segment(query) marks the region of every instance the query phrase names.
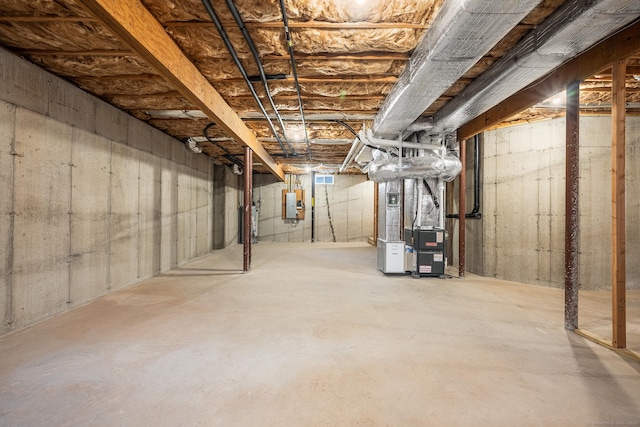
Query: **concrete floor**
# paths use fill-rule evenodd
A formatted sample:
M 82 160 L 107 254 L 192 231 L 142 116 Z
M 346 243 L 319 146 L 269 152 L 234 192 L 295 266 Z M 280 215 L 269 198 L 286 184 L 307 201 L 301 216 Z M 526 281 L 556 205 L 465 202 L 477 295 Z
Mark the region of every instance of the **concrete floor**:
M 375 270 L 375 249 L 361 244 L 259 244 L 254 246 L 253 272 L 237 275 L 242 260 L 240 245 L 219 251 L 177 269 L 11 335 L 0 338 L 0 426 L 68 425 L 73 426 L 193 426 L 294 426 L 577 425 L 640 425 L 640 365 L 563 329 L 563 291 L 469 276 L 465 280 L 413 279 L 409 276 L 385 277 Z

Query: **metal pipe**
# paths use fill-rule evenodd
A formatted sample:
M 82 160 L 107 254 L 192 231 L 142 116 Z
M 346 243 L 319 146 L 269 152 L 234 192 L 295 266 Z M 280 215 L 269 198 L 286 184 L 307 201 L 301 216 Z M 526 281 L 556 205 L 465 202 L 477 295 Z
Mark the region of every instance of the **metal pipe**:
M 378 146 L 393 147 L 398 148 L 400 145 L 398 141 L 384 139 L 378 138 L 373 137 L 371 129 L 367 129 L 366 131 L 364 140 L 368 142 L 371 146 Z M 402 141 L 402 146 L 405 148 L 428 149 L 433 150 L 439 150 L 443 148 L 443 146 L 434 144 L 426 144 L 406 141 Z
M 315 179 L 315 171 L 312 171 L 311 176 L 311 242 L 315 242 L 315 192 L 316 188 Z
M 465 212 L 466 210 L 466 166 L 466 140 L 460 140 L 460 159 L 462 163 L 462 169 L 460 174 L 459 187 L 459 212 Z M 465 249 L 466 241 L 465 228 L 466 224 L 464 215 L 461 215 L 458 223 L 459 233 L 459 277 L 465 277 Z
M 280 5 L 285 31 L 285 37 L 287 44 L 292 67 L 292 71 L 298 100 L 302 123 L 304 129 L 305 141 L 307 145 L 308 159 L 311 160 L 312 158 L 305 117 L 301 95 L 300 87 L 297 74 L 297 67 L 294 54 L 292 41 L 288 24 L 288 17 L 286 11 L 286 7 L 283 0 L 280 0 Z
M 479 212 L 480 206 L 480 166 L 479 143 L 480 139 L 479 135 L 475 135 L 474 138 L 474 205 L 473 210 L 469 213 L 465 214 L 466 219 L 482 219 L 482 213 Z M 459 218 L 460 214 L 447 214 L 445 218 Z
M 345 159 L 340 167 L 339 172 L 344 172 L 353 160 L 356 150 L 357 152 L 357 148 L 361 143 L 360 138 L 356 137 L 353 142 L 350 150 Z
M 291 145 L 286 134 L 286 130 L 282 118 L 279 113 L 274 101 L 271 95 L 266 76 L 256 47 L 247 29 L 245 24 L 236 7 L 233 0 L 225 0 L 227 5 L 247 44 L 258 68 L 260 78 L 265 88 L 267 97 L 273 109 L 275 115 L 283 133 L 284 139 L 287 145 L 291 151 L 291 155 L 296 155 L 295 151 Z
M 565 217 L 565 273 L 564 277 L 565 293 L 565 329 L 574 330 L 578 328 L 578 297 L 579 277 L 578 273 L 579 255 L 579 212 L 578 208 L 579 196 L 579 82 L 575 82 L 567 86 L 566 93 L 566 157 L 565 200 L 566 204 Z
M 251 148 L 247 146 L 244 150 L 245 158 L 244 185 L 243 229 L 243 272 L 248 272 L 251 267 L 251 242 L 252 238 L 251 233 L 252 207 L 252 152 Z
M 228 150 L 223 146 L 219 144 L 219 142 L 208 136 L 208 130 L 216 124 L 212 122 L 205 126 L 203 131 L 203 135 L 207 141 L 221 149 L 224 152 L 223 157 L 240 167 L 244 167 L 243 162 L 235 156 Z
M 206 9 L 231 56 L 242 75 L 253 97 L 257 103 L 261 111 L 268 123 L 272 132 L 278 141 L 278 142 L 286 158 L 290 155 L 286 150 L 270 118 L 254 88 L 245 70 L 222 25 L 209 0 L 201 0 Z

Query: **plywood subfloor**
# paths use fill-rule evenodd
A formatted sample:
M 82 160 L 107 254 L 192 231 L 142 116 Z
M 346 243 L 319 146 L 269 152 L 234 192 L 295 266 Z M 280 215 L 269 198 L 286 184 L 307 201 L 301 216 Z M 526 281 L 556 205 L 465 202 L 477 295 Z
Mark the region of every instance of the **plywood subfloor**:
M 640 366 L 563 329 L 563 291 L 470 276 L 465 279 L 414 279 L 408 276 L 386 277 L 376 271 L 375 249 L 361 244 L 259 244 L 254 246 L 253 272 L 237 275 L 242 262 L 240 245 L 218 252 L 20 332 L 0 338 L 0 425 L 237 426 L 276 426 L 598 425 L 602 423 L 640 421 Z

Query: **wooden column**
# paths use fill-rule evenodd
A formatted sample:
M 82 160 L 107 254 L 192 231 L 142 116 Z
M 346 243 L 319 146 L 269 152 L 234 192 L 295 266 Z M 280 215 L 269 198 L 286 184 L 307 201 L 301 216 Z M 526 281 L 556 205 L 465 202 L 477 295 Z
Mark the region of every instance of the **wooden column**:
M 251 267 L 251 259 L 252 223 L 252 155 L 253 153 L 251 147 L 244 147 L 244 153 L 245 164 L 244 167 L 244 199 L 243 232 L 244 255 L 243 258 L 243 271 L 248 272 Z
M 566 204 L 565 215 L 565 328 L 570 331 L 578 328 L 579 250 L 579 82 L 572 82 L 566 88 L 566 159 L 565 200 Z
M 626 274 L 625 245 L 625 116 L 626 112 L 625 91 L 626 66 L 625 61 L 617 61 L 612 64 L 612 183 L 612 325 L 613 329 L 612 344 L 614 348 L 626 348 Z
M 460 159 L 462 164 L 462 168 L 459 177 L 459 204 L 458 208 L 459 216 L 459 220 L 458 224 L 459 228 L 458 235 L 459 233 L 459 277 L 465 277 L 465 255 L 466 237 L 465 233 L 466 219 L 466 140 L 460 140 Z

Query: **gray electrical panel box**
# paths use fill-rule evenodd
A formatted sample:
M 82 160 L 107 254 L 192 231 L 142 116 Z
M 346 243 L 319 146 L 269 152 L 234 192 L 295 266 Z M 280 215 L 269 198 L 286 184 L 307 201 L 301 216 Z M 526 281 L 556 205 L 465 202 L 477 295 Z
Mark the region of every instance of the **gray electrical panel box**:
M 296 219 L 297 217 L 296 192 L 287 192 L 285 198 L 285 219 Z

